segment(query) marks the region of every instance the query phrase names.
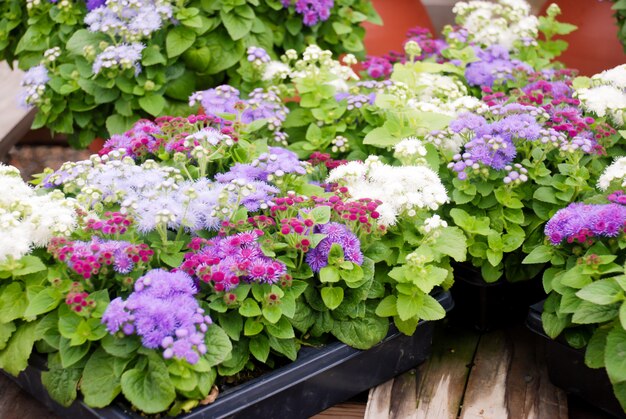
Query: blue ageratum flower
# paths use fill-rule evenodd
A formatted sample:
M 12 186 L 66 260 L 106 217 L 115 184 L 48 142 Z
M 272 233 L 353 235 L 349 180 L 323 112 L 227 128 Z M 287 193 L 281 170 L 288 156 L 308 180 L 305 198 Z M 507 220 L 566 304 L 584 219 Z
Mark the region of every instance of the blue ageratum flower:
M 125 301 L 119 297 L 111 301 L 103 315 L 102 320 L 110 334 L 114 334 L 120 331 L 127 335 L 135 334 L 139 336 L 144 347 L 151 349 L 163 348 L 163 358 L 175 358 L 185 360 L 191 364 L 197 363 L 200 357 L 208 351 L 205 342 L 205 334 L 212 321 L 199 306 L 194 296 L 197 292 L 193 279 L 182 271 L 170 272 L 160 269 L 150 271 L 136 281 L 133 292 Z
M 316 233 L 325 234 L 326 236 L 317 246 L 309 251 L 306 255 L 306 262 L 314 272 L 318 272 L 324 267 L 328 265 L 328 258 L 332 245 L 336 243 L 340 245 L 344 253 L 344 260 L 361 265 L 363 262 L 363 258 L 358 237 L 343 224 L 335 222 L 331 222 L 314 228 Z

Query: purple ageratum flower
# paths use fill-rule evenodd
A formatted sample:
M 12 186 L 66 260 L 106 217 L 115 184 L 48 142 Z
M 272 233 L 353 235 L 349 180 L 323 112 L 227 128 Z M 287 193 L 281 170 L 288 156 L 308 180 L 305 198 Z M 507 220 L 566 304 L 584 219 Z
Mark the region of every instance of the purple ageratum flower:
M 503 82 L 514 78 L 513 73 L 514 70 L 532 72 L 533 70 L 529 65 L 518 60 L 510 59 L 509 54 L 507 49 L 499 45 L 493 45 L 485 49 L 475 48 L 479 61 L 473 62 L 466 67 L 465 76 L 470 85 L 493 87 L 494 84 Z
M 324 267 L 328 265 L 328 258 L 332 245 L 335 243 L 339 244 L 343 250 L 345 260 L 361 265 L 363 262 L 363 255 L 360 248 L 360 242 L 357 236 L 344 225 L 336 222 L 331 222 L 326 224 L 316 227 L 316 233 L 325 234 L 326 236 L 317 246 L 309 251 L 306 255 L 306 261 L 314 272 L 318 272 Z
M 247 60 L 252 63 L 256 63 L 260 64 L 263 63 L 267 63 L 271 61 L 271 58 L 265 49 L 258 47 L 254 46 L 250 46 L 247 50 Z
M 105 69 L 117 68 L 123 70 L 134 68 L 136 76 L 141 72 L 141 66 L 139 62 L 141 59 L 141 54 L 146 45 L 139 43 L 133 43 L 131 44 L 122 44 L 115 46 L 108 46 L 104 51 L 97 55 L 92 66 L 92 70 L 94 74 L 98 74 Z
M 229 85 L 222 85 L 215 88 L 204 91 L 200 93 L 200 102 L 206 114 L 212 116 L 216 116 L 223 113 L 236 114 L 235 104 L 242 101 L 240 98 L 240 91 Z
M 544 232 L 553 245 L 558 245 L 566 239 L 569 244 L 577 241 L 583 243 L 594 237 L 614 237 L 624 232 L 626 224 L 626 207 L 616 203 L 606 204 L 595 204 L 573 203 L 560 210 L 550 219 L 546 225 Z
M 209 316 L 205 315 L 194 296 L 197 292 L 193 279 L 182 271 L 173 272 L 158 269 L 150 271 L 136 281 L 134 291 L 126 301 L 116 297 L 109 305 L 102 316 L 102 321 L 111 335 L 121 330 L 126 334 L 134 333 L 141 337 L 142 345 L 151 349 L 164 348 L 163 357 L 167 359 L 174 357 L 185 360 L 194 365 L 207 350 L 205 342 L 205 333 L 212 322 Z
M 106 0 L 87 0 L 86 2 L 86 6 L 88 11 L 91 11 L 105 5 L 106 4 Z
M 241 117 L 242 122 L 248 124 L 254 121 L 262 119 L 268 119 L 270 124 L 273 125 L 273 130 L 280 128 L 287 117 L 288 109 L 283 105 L 282 101 L 278 95 L 274 90 L 265 90 L 261 88 L 255 88 L 250 94 L 245 103 L 247 105 Z
M 334 5 L 334 0 L 295 0 L 295 12 L 303 16 L 303 23 L 307 26 L 313 26 L 319 22 L 317 21 L 326 21 L 330 16 L 330 11 Z M 280 0 L 284 8 L 290 7 L 293 2 L 289 0 Z
M 450 123 L 450 128 L 453 132 L 458 133 L 467 130 L 474 132 L 482 126 L 487 125 L 487 122 L 484 117 L 475 114 L 470 112 L 466 112 L 461 114 L 460 114 L 458 118 Z
M 243 164 L 237 163 L 226 173 L 216 175 L 216 179 L 220 182 L 230 182 L 236 179 L 245 180 L 249 182 L 261 181 L 264 182 L 269 182 L 282 177 L 288 174 L 293 174 L 302 175 L 306 174 L 306 168 L 295 153 L 289 150 L 279 147 L 269 147 L 268 152 L 262 154 L 250 164 Z

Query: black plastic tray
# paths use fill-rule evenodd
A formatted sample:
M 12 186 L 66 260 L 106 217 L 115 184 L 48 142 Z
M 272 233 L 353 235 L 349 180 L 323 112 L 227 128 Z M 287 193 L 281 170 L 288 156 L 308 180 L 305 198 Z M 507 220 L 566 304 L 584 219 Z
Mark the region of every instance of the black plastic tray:
M 483 332 L 507 326 L 516 323 L 521 324 L 524 320 L 529 305 L 546 297 L 539 278 L 512 283 L 503 278 L 493 283 L 488 283 L 484 281 L 479 270 L 465 264 L 458 264 L 454 266 L 455 283 L 450 289 L 455 302 L 455 310 L 451 317 L 455 323 L 460 323 L 471 326 L 478 331 Z
M 365 351 L 357 350 L 339 342 L 332 343 L 320 348 L 303 348 L 294 362 L 223 392 L 214 403 L 193 409 L 190 413 L 179 416 L 187 419 L 214 418 L 306 418 L 358 394 L 412 368 L 426 360 L 431 350 L 435 322 L 421 322 L 413 336 L 407 336 L 399 332 L 393 326 L 384 341 Z M 65 409 L 50 398 L 41 382 L 41 369 L 31 365 L 17 377 L 9 376 L 28 392 L 62 417 L 73 418 L 104 418 L 111 419 L 134 418 L 146 418 L 128 409 L 127 405 L 120 402 L 103 409 L 90 408 L 78 400 Z M 454 306 L 454 302 L 448 291 L 435 296 L 448 313 Z
M 542 324 L 541 317 L 543 309 L 543 301 L 530 306 L 527 318 L 526 324 L 529 329 L 546 340 L 546 362 L 550 381 L 556 386 L 575 396 L 579 397 L 594 406 L 615 417 L 626 418 L 626 414 L 615 397 L 607 374 L 604 369 L 593 369 L 586 366 L 584 362 L 584 349 L 576 349 L 559 340 L 554 340 L 545 334 Z

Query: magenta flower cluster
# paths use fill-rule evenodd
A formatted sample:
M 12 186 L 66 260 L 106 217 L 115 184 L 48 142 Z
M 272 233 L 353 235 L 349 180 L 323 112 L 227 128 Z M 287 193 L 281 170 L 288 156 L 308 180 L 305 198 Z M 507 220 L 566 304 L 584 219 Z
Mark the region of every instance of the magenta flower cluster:
M 568 206 L 558 211 L 547 223 L 544 230 L 545 234 L 553 245 L 557 245 L 565 240 L 569 243 L 579 242 L 580 243 L 591 243 L 595 237 L 615 237 L 623 233 L 626 225 L 626 207 L 622 205 L 614 203 L 606 204 L 595 204 L 573 203 Z
M 197 363 L 202 355 L 206 353 L 205 334 L 212 322 L 210 318 L 199 305 L 194 296 L 197 292 L 193 279 L 182 271 L 170 272 L 160 269 L 150 271 L 136 281 L 133 293 L 125 300 L 119 297 L 111 301 L 103 315 L 102 321 L 111 335 L 121 331 L 127 335 L 136 334 L 141 337 L 142 345 L 149 349 L 163 348 L 163 358 L 183 359 L 192 364 Z
M 48 248 L 55 258 L 67 264 L 70 269 L 86 279 L 99 274 L 101 270 L 107 266 L 111 266 L 114 271 L 120 274 L 128 274 L 140 263 L 148 263 L 154 253 L 146 244 L 133 244 L 125 241 L 109 240 L 93 237 L 89 242 L 79 241 L 69 241 L 63 238 L 53 238 Z
M 282 262 L 265 256 L 257 239 L 264 234 L 261 230 L 252 230 L 224 237 L 219 237 L 208 240 L 196 239 L 189 247 L 199 249 L 194 252 L 187 253 L 180 269 L 206 283 L 211 283 L 216 291 L 227 291 L 236 287 L 242 281 L 249 283 L 274 283 L 280 280 L 287 272 L 286 265 Z

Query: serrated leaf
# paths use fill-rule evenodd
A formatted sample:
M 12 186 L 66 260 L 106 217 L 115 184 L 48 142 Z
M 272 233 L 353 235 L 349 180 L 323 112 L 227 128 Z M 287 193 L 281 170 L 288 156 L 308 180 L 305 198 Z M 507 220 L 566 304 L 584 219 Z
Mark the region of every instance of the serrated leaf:
M 321 289 L 321 296 L 323 301 L 328 309 L 333 310 L 339 306 L 343 300 L 344 296 L 344 292 L 343 288 L 339 287 L 325 287 Z
M 149 365 L 147 369 L 143 370 L 137 368 L 126 371 L 121 378 L 121 386 L 124 396 L 136 407 L 145 413 L 152 414 L 161 412 L 166 410 L 175 399 L 176 395 L 175 387 L 171 381 L 166 367 L 164 362 L 158 358 L 152 357 L 149 361 Z
M 85 402 L 90 406 L 100 408 L 108 406 L 121 391 L 121 382 L 120 380 L 122 373 L 116 366 L 121 360 L 110 355 L 101 348 L 98 348 L 91 356 L 87 362 L 83 374 L 81 384 L 81 392 L 83 393 Z

